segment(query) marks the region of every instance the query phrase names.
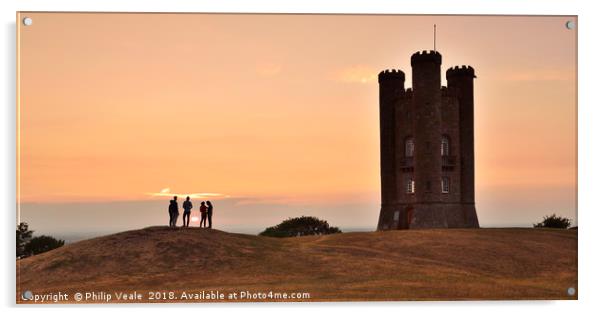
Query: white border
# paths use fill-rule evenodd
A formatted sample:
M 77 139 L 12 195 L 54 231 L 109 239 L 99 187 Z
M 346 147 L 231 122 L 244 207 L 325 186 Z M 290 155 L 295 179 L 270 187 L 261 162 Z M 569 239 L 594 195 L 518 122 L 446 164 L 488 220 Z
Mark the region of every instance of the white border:
M 132 313 L 134 306 L 107 307 L 92 309 L 80 307 L 62 308 L 37 307 L 33 308 L 14 307 L 15 289 L 14 260 L 15 186 L 15 71 L 15 11 L 111 11 L 176 12 L 327 13 L 478 14 L 523 14 L 578 15 L 579 45 L 579 210 L 579 301 L 537 302 L 432 302 L 364 303 L 263 304 L 204 305 L 196 313 L 205 313 L 298 314 L 322 312 L 342 314 L 349 313 L 366 314 L 375 312 L 389 314 L 395 313 L 428 315 L 441 314 L 483 315 L 536 314 L 557 315 L 592 314 L 599 300 L 601 258 L 599 241 L 602 209 L 598 198 L 601 158 L 600 143 L 593 135 L 602 135 L 600 120 L 599 83 L 598 77 L 602 72 L 598 59 L 601 51 L 598 30 L 602 30 L 600 11 L 596 1 L 474 0 L 388 1 L 384 0 L 368 1 L 349 0 L 343 1 L 312 0 L 298 1 L 205 1 L 177 0 L 163 1 L 89 0 L 85 1 L 69 0 L 20 0 L 2 0 L 0 13 L 3 23 L 1 53 L 2 71 L 0 88 L 4 97 L 0 126 L 2 133 L 0 140 L 3 152 L 1 170 L 3 177 L 0 201 L 4 203 L 3 214 L 4 240 L 2 267 L 2 312 L 25 314 L 36 313 L 67 315 L 89 313 L 101 315 L 110 312 Z M 188 312 L 184 310 L 172 311 L 165 310 L 175 305 L 154 305 L 143 313 L 158 314 Z M 199 304 L 184 308 L 199 308 Z

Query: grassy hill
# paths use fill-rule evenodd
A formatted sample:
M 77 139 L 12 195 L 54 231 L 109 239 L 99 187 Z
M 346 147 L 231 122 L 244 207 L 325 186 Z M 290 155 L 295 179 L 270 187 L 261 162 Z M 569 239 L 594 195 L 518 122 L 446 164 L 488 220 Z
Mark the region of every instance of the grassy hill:
M 352 233 L 279 239 L 196 228 L 172 229 L 165 227 L 152 227 L 77 242 L 43 254 L 17 261 L 17 295 L 28 289 L 35 293 L 102 291 L 113 293 L 117 291 L 136 291 L 148 299 L 148 291 L 175 291 L 178 296 L 183 291 L 195 292 L 217 290 L 227 293 L 244 291 L 255 292 L 308 292 L 312 298 L 291 301 L 387 300 L 536 299 L 573 299 L 578 296 L 567 296 L 567 287 L 577 287 L 577 231 L 540 229 L 442 229 Z

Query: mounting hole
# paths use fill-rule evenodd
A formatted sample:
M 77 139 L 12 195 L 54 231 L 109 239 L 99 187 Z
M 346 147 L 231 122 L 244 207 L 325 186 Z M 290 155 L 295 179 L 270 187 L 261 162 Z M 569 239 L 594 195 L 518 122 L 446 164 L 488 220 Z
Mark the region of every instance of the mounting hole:
M 26 26 L 29 26 L 33 24 L 33 20 L 29 17 L 25 17 L 23 20 L 23 24 Z
M 575 288 L 573 287 L 569 287 L 567 290 L 567 294 L 570 296 L 574 296 L 576 292 Z
M 23 292 L 22 297 L 22 299 L 27 300 L 31 300 L 33 297 L 33 293 L 31 291 L 27 290 L 28 291 Z
M 570 30 L 574 29 L 575 27 L 575 22 L 573 21 L 567 21 L 565 24 L 566 28 Z

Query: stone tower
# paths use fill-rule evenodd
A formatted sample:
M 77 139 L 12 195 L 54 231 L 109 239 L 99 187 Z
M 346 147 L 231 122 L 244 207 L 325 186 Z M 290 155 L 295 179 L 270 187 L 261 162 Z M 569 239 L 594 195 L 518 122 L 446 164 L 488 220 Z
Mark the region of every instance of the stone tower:
M 434 51 L 422 51 L 411 55 L 413 89 L 405 89 L 405 74 L 400 70 L 384 70 L 379 75 L 381 192 L 381 209 L 378 224 L 378 230 L 420 228 L 450 228 L 454 227 L 479 228 L 475 205 L 474 166 L 474 68 L 467 66 L 449 68 L 446 73 L 448 88 L 441 86 L 441 53 Z

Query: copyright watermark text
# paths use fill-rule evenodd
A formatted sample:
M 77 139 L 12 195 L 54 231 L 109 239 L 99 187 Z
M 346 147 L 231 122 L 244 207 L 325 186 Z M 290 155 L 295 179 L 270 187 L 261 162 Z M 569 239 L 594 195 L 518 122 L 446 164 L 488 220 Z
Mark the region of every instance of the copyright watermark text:
M 306 292 L 301 292 L 261 291 L 239 290 L 241 291 L 222 291 L 218 290 L 202 291 L 170 291 L 159 290 L 155 291 L 84 291 L 72 293 L 65 293 L 61 292 L 53 293 L 36 293 L 32 291 L 25 291 L 21 296 L 21 301 L 28 303 L 116 303 L 139 302 L 186 302 L 237 301 L 304 301 L 312 299 L 310 293 Z

